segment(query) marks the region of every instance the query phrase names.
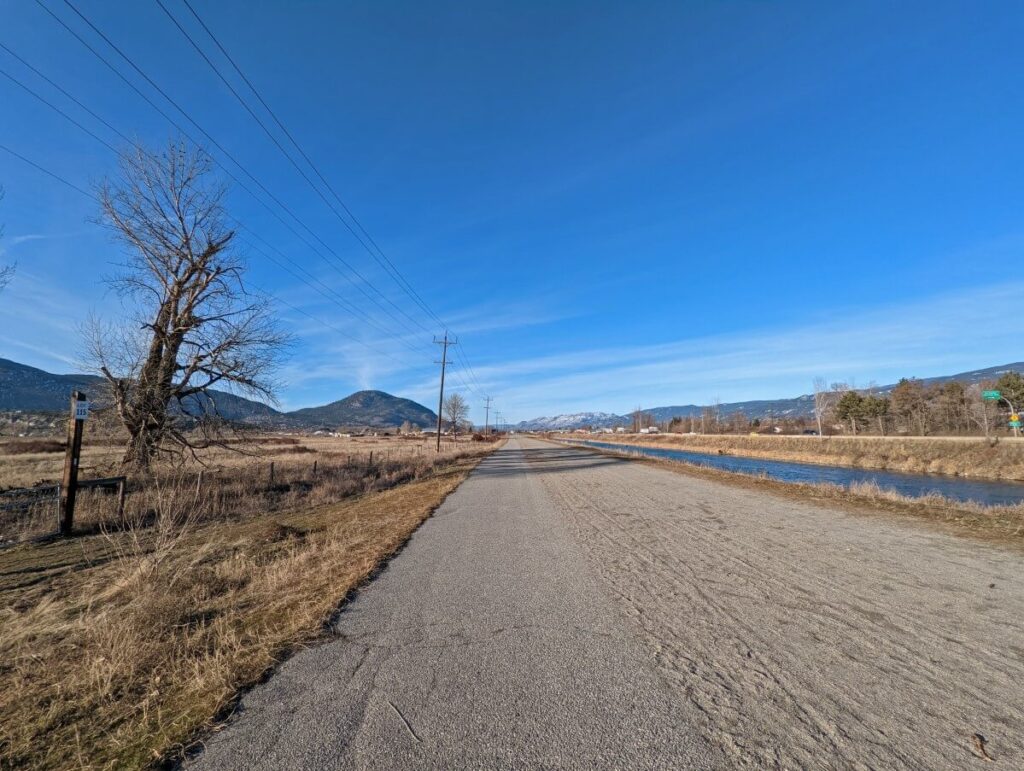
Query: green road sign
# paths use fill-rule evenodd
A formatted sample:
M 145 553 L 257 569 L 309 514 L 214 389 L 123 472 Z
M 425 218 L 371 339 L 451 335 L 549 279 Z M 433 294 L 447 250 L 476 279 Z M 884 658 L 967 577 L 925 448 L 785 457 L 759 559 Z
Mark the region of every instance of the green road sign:
M 1021 426 L 1021 421 L 1017 420 L 1018 421 L 1010 421 L 1009 425 L 1013 428 L 1020 428 Z
M 997 390 L 987 390 L 982 392 L 982 396 L 984 400 L 999 400 L 1001 397 L 1001 392 Z

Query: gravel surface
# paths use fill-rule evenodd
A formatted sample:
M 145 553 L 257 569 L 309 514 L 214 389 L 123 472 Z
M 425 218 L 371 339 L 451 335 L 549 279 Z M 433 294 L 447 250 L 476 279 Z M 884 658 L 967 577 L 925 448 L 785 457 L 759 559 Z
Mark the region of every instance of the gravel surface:
M 291 657 L 269 681 L 245 696 L 238 714 L 187 767 L 214 769 L 370 768 L 881 768 L 956 769 L 985 766 L 984 752 L 996 760 L 993 768 L 1024 768 L 1024 557 L 1018 552 L 953 536 L 918 522 L 809 505 L 589 452 L 522 438 L 490 456 L 419 530 L 404 551 L 339 615 L 336 639 Z
M 555 507 L 572 521 L 592 567 L 600 573 L 635 622 L 663 674 L 703 716 L 703 730 L 727 755 L 730 767 L 959 769 L 986 765 L 981 748 L 997 761 L 993 768 L 1024 768 L 1024 557 L 1021 553 L 948 534 L 921 522 L 877 514 L 860 515 L 776 497 L 631 462 L 608 463 L 607 455 L 586 461 L 584 451 L 525 441 Z

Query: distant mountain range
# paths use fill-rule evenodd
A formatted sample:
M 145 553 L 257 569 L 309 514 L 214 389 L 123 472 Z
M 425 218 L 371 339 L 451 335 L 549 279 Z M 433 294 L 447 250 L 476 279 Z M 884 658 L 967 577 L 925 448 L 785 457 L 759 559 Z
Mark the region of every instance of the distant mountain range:
M 518 423 L 515 428 L 519 430 L 538 431 L 550 431 L 565 430 L 586 427 L 602 428 L 620 425 L 627 426 L 631 424 L 632 418 L 604 412 L 582 412 L 580 413 L 565 414 L 548 417 L 542 417 Z
M 359 391 L 345 398 L 326 405 L 287 412 L 281 412 L 261 402 L 222 391 L 211 390 L 209 397 L 197 397 L 185 406 L 191 414 L 216 414 L 229 421 L 265 426 L 269 428 L 324 429 L 367 427 L 378 428 L 400 426 L 406 421 L 421 428 L 436 425 L 437 415 L 418 403 L 379 391 Z M 95 375 L 77 374 L 57 375 L 9 360 L 0 358 L 0 411 L 63 412 L 68 409 L 70 393 L 74 390 L 95 394 L 103 387 L 103 379 Z
M 719 404 L 717 408 L 721 416 L 741 413 L 749 419 L 761 418 L 813 417 L 814 395 L 803 395 L 794 398 L 771 400 L 759 400 Z M 528 431 L 567 430 L 587 427 L 604 428 L 633 425 L 631 416 L 602 412 L 581 412 L 521 421 L 515 429 Z M 920 379 L 925 385 L 955 381 L 973 384 L 996 379 L 1009 371 L 1024 372 L 1024 361 L 956 374 Z M 643 410 L 659 422 L 667 421 L 675 417 L 699 417 L 706 405 L 688 404 L 649 408 Z M 897 384 L 891 384 L 874 388 L 875 393 L 888 394 Z

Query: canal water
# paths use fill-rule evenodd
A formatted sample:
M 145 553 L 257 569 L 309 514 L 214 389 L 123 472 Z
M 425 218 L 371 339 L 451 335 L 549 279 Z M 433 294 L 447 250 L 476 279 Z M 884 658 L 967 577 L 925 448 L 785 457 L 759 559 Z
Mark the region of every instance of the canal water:
M 595 447 L 678 461 L 750 475 L 762 475 L 782 481 L 794 483 L 830 483 L 846 487 L 856 483 L 873 483 L 884 489 L 892 490 L 906 496 L 917 497 L 935 493 L 954 500 L 974 502 L 985 505 L 1010 505 L 1024 502 L 1024 482 L 982 480 L 934 474 L 920 474 L 853 468 L 705 453 L 665 448 L 658 448 L 584 440 L 579 443 Z

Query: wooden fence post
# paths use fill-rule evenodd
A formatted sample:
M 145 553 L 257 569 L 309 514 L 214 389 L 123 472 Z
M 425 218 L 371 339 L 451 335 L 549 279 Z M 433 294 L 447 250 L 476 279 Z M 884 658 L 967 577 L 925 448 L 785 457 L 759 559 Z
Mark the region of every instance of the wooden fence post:
M 269 477 L 269 483 L 272 487 L 274 484 L 274 475 L 275 465 L 273 461 L 270 462 Z
M 318 461 L 314 459 L 313 466 L 313 475 L 314 481 L 317 477 L 318 469 Z
M 88 411 L 87 395 L 83 392 L 75 391 L 71 395 L 70 412 L 67 435 L 67 443 L 60 501 L 61 514 L 60 525 L 60 533 L 64 536 L 71 535 L 73 528 L 74 510 L 78 484 L 78 476 L 84 421 Z
M 126 493 L 126 478 L 122 478 L 118 483 L 117 493 L 118 497 L 118 518 L 122 520 L 124 516 Z

